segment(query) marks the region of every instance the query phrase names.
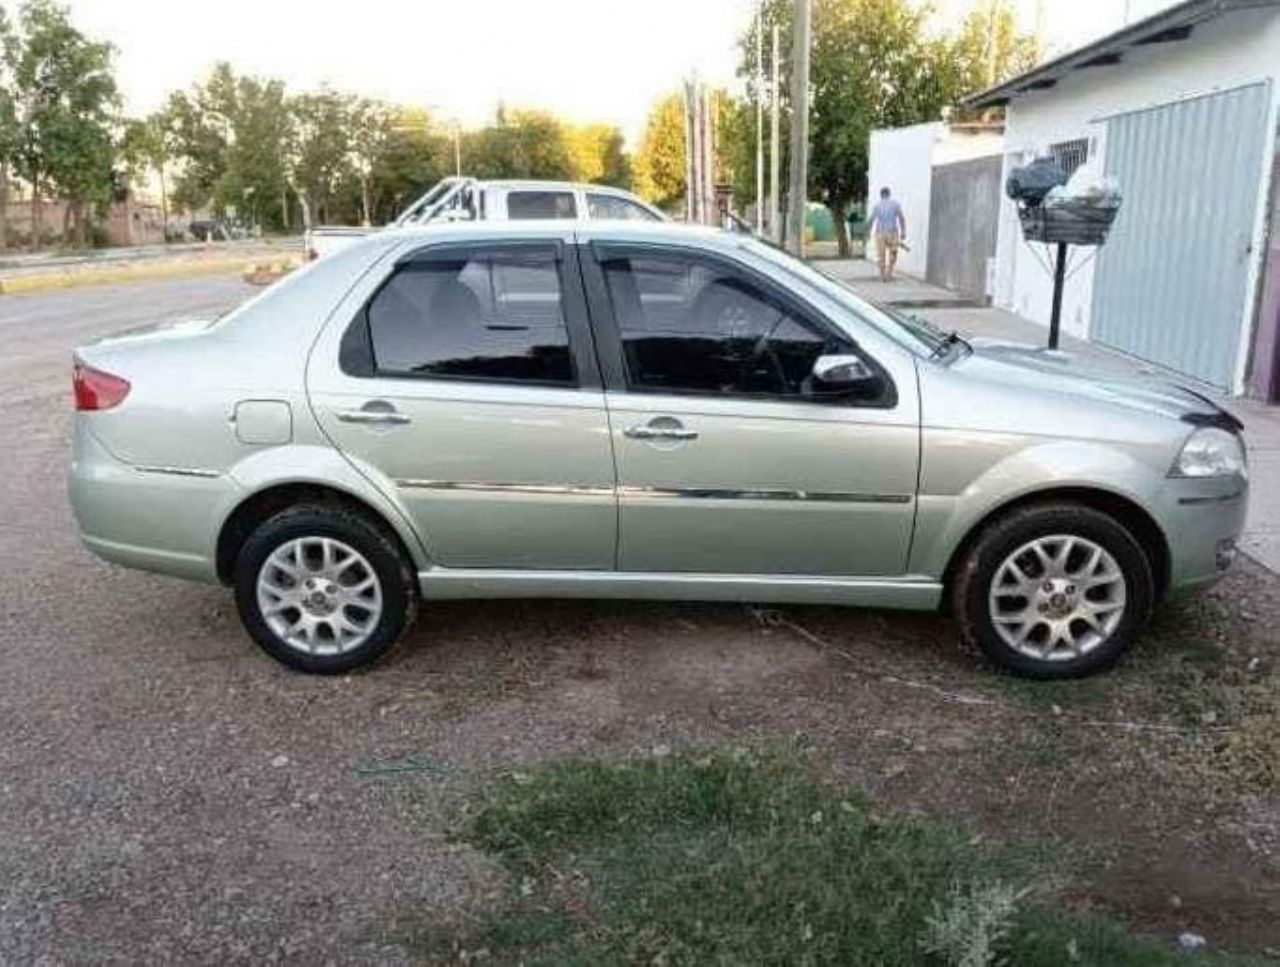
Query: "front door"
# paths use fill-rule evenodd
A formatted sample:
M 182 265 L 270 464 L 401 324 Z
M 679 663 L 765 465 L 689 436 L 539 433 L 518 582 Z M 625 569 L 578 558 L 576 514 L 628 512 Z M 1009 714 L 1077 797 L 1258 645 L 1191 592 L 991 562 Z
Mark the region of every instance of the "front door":
M 327 359 L 318 349 L 308 369 L 308 385 L 315 412 L 327 436 L 406 506 L 435 564 L 450 568 L 613 569 L 616 544 L 615 478 L 603 397 L 590 344 L 579 274 L 565 269 L 566 238 L 431 246 L 400 260 L 372 294 L 353 309 L 340 344 Z
M 596 245 L 584 251 L 584 266 L 592 276 L 592 314 L 611 385 L 607 396 L 619 481 L 619 568 L 624 571 L 881 576 L 904 574 L 913 526 L 919 445 L 915 385 L 898 385 L 842 331 L 767 278 L 728 258 L 677 247 Z M 878 390 L 863 398 L 824 396 L 810 375 L 819 355 L 858 354 L 884 378 Z

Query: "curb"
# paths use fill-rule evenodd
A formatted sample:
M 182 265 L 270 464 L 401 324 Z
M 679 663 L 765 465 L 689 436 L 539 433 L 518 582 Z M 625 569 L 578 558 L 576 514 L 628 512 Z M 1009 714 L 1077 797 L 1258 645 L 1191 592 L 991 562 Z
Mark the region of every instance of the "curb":
M 224 274 L 241 274 L 253 269 L 258 263 L 247 263 L 244 255 L 231 259 L 200 261 L 176 262 L 104 268 L 53 274 L 37 274 L 0 279 L 0 296 L 31 294 L 97 285 Z

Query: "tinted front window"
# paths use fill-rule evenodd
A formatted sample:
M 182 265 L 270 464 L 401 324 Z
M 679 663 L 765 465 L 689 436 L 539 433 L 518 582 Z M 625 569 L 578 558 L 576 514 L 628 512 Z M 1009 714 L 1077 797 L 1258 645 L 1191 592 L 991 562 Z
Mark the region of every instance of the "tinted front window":
M 562 306 L 556 251 L 549 248 L 461 256 L 457 259 L 416 262 L 402 265 L 369 303 L 367 317 L 376 369 L 380 374 L 514 380 L 543 383 L 574 383 L 574 376 Z
M 574 219 L 576 215 L 574 193 L 553 191 L 512 191 L 507 194 L 507 210 L 509 219 Z
M 607 261 L 604 267 L 624 349 L 630 384 L 635 388 L 679 392 L 785 396 L 803 394 L 817 357 L 851 351 L 847 342 L 796 316 L 748 279 L 716 264 L 667 256 L 662 258 L 621 258 Z
M 655 214 L 633 201 L 615 195 L 596 193 L 588 193 L 587 198 L 589 217 L 595 220 L 621 220 L 654 221 L 660 220 Z

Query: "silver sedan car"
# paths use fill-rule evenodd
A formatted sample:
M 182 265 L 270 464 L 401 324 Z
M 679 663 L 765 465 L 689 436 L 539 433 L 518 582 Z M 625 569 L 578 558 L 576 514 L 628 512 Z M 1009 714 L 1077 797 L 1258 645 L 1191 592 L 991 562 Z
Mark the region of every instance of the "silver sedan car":
M 76 417 L 69 490 L 84 542 L 96 555 L 127 566 L 232 586 L 246 630 L 274 658 L 305 672 L 340 673 L 379 659 L 402 635 L 420 603 L 449 598 L 614 597 L 832 604 L 930 610 L 949 603 L 964 636 L 1005 669 L 1042 678 L 1087 674 L 1115 661 L 1163 596 L 1212 583 L 1231 565 L 1247 504 L 1246 462 L 1238 421 L 1198 394 L 1167 382 L 1088 372 L 1071 357 L 1007 344 L 977 345 L 869 304 L 805 264 L 748 237 L 668 225 L 536 222 L 446 225 L 381 233 L 293 275 L 218 321 L 129 334 L 78 349 L 74 362 Z

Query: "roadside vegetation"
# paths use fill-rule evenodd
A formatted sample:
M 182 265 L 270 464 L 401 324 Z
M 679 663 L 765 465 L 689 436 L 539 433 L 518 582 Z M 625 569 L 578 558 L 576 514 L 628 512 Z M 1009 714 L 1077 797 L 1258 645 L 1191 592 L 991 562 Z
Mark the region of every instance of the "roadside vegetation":
M 440 111 L 374 99 L 331 88 L 296 92 L 274 77 L 246 74 L 224 61 L 146 117 L 128 117 L 116 80 L 113 45 L 81 32 L 57 0 L 23 0 L 0 6 L 0 249 L 12 243 L 36 247 L 59 238 L 68 245 L 101 241 L 106 212 L 136 187 L 151 187 L 160 204 L 167 237 L 171 211 L 210 215 L 267 231 L 296 231 L 315 223 L 384 224 L 436 181 L 457 171 L 481 178 L 570 179 L 632 188 L 656 204 L 678 209 L 685 193 L 685 128 L 678 76 L 667 79 L 672 92 L 656 100 L 638 143 L 631 151 L 615 122 L 579 123 L 527 105 L 498 105 L 490 122 L 466 128 Z M 1019 33 L 1012 0 L 971 0 L 968 18 L 950 28 L 926 0 L 814 0 L 812 147 L 809 196 L 824 201 L 835 219 L 842 251 L 847 251 L 846 216 L 866 195 L 868 135 L 873 128 L 939 120 L 966 96 L 1031 66 L 1041 54 L 1033 35 Z M 756 105 L 758 78 L 772 73 L 772 43 L 764 43 L 766 63 L 758 64 L 753 17 L 740 27 L 740 84 L 715 92 L 715 178 L 732 185 L 734 207 L 744 211 L 755 199 Z M 763 22 L 780 30 L 779 97 L 784 133 L 789 124 L 790 0 L 767 0 Z M 18 179 L 30 199 L 66 200 L 62 224 L 47 224 L 41 203 L 7 235 L 10 180 Z
M 1031 849 L 985 846 L 960 827 L 918 815 L 883 813 L 863 797 L 820 780 L 811 754 L 797 745 L 762 747 L 623 760 L 572 759 L 505 776 L 489 788 L 463 826 L 461 837 L 500 860 L 509 874 L 508 902 L 467 933 L 437 944 L 430 956 L 470 962 L 705 964 L 812 963 L 850 964 L 1057 965 L 1064 964 L 1151 965 L 1186 963 L 1186 957 L 1166 945 L 1136 937 L 1112 921 L 1064 910 L 1057 897 L 1065 871 Z M 1245 963 L 1222 954 L 1197 956 L 1196 963 Z

